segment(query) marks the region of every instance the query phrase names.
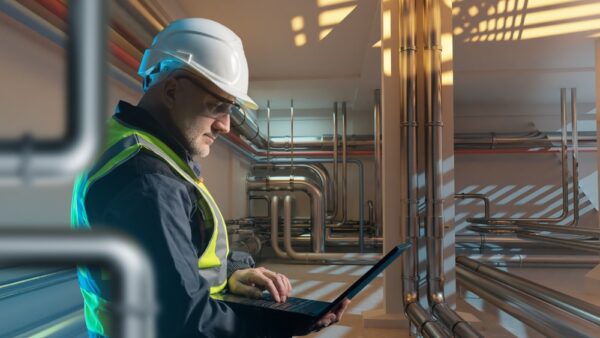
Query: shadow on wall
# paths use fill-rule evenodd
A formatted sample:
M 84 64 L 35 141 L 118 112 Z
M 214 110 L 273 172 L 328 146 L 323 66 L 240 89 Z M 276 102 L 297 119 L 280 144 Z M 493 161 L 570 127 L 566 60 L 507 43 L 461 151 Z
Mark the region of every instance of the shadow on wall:
M 596 0 L 455 0 L 453 4 L 454 28 L 453 34 L 455 38 L 464 42 L 479 42 L 512 41 L 541 38 L 566 34 L 583 33 L 591 37 L 600 37 L 600 3 Z

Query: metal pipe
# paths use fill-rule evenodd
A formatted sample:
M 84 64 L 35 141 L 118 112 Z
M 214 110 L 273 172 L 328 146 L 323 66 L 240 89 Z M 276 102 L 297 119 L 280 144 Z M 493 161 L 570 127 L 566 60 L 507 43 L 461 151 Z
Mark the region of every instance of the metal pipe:
M 364 192 L 364 166 L 361 160 L 357 159 L 348 159 L 346 163 L 354 164 L 357 166 L 358 172 L 358 180 L 359 184 L 358 189 L 359 189 L 358 196 L 359 224 L 361 223 L 364 224 L 364 207 L 365 203 Z M 330 163 L 334 161 L 331 159 L 303 159 L 295 161 L 295 163 L 309 164 L 322 163 Z M 287 163 L 286 159 L 281 158 L 279 159 L 272 160 L 272 163 Z M 256 162 L 259 163 L 267 163 L 261 159 L 257 159 Z M 409 250 L 413 249 L 411 247 Z M 338 162 L 340 161 L 338 158 Z
M 572 128 L 572 142 L 573 148 L 572 155 L 572 159 L 573 203 L 573 220 L 566 226 L 577 226 L 579 219 L 579 177 L 578 172 L 579 168 L 578 155 L 578 137 L 576 100 L 577 100 L 576 88 L 571 88 L 571 106 Z
M 555 306 L 565 311 L 600 326 L 600 307 L 588 303 L 562 293 L 543 286 L 520 277 L 481 263 L 463 256 L 456 257 L 456 263 L 474 271 L 479 274 L 482 274 L 497 282 L 499 282 Z
M 442 145 L 441 86 L 441 64 L 438 56 L 441 52 L 441 46 L 439 33 L 441 29 L 441 22 L 439 5 L 436 0 L 425 0 L 424 4 L 425 42 L 424 59 L 426 78 L 426 167 L 427 197 L 426 202 L 427 213 L 426 222 L 426 237 L 428 264 L 428 298 L 431 308 L 435 308 L 435 304 L 445 302 L 443 291 L 443 254 L 442 250 L 443 230 L 443 202 L 441 189 L 443 184 L 442 153 Z
M 291 150 L 290 159 L 290 179 L 293 180 L 294 176 L 294 111 L 293 100 L 291 100 L 290 109 L 290 121 L 291 139 L 291 143 L 290 152 Z
M 69 23 L 70 43 L 67 51 L 68 63 L 68 100 L 67 123 L 65 137 L 60 140 L 35 140 L 28 136 L 19 141 L 0 141 L 0 175 L 19 177 L 23 179 L 65 178 L 70 177 L 83 168 L 90 162 L 101 147 L 102 143 L 106 97 L 106 52 L 107 48 L 106 25 L 107 2 L 99 0 L 73 1 L 69 12 L 70 18 Z
M 324 198 L 322 193 L 319 189 L 317 185 L 305 177 L 299 176 L 294 177 L 286 176 L 269 176 L 265 177 L 247 177 L 247 185 L 248 191 L 292 191 L 299 190 L 308 193 L 311 197 L 311 219 L 312 227 L 311 236 L 313 253 L 321 253 L 325 251 L 325 227 Z
M 539 254 L 535 255 L 525 254 L 489 254 L 485 255 L 475 254 L 471 254 L 466 257 L 482 263 L 502 267 L 535 268 L 535 267 L 546 268 L 591 268 L 600 264 L 600 257 L 596 255 L 554 255 L 545 255 Z
M 357 262 L 355 261 L 376 263 L 381 257 L 382 255 L 345 253 L 325 253 L 319 252 L 303 253 L 299 253 L 294 250 L 291 243 L 291 222 L 292 218 L 293 198 L 289 195 L 284 196 L 284 247 L 288 256 L 296 260 L 303 260 L 307 261 L 312 260 L 331 260 L 353 262 Z
M 518 225 L 526 226 L 533 225 L 538 225 L 541 223 L 558 223 L 564 220 L 568 215 L 568 173 L 567 150 L 567 125 L 566 88 L 561 88 L 560 92 L 561 118 L 561 160 L 562 202 L 562 212 L 558 217 L 534 218 L 488 218 L 484 219 L 476 218 L 468 218 L 467 220 L 474 223 L 496 225 Z M 577 156 L 573 153 L 573 163 L 577 162 Z M 574 196 L 573 203 L 577 203 L 578 196 Z M 574 181 L 573 184 L 575 193 L 575 183 L 579 183 Z M 574 179 L 577 175 L 573 175 Z
M 477 274 L 459 264 L 456 268 L 459 284 L 493 304 L 510 315 L 523 322 L 547 337 L 592 337 L 597 336 L 598 330 L 597 326 L 587 321 L 572 315 L 534 297 L 495 281 L 480 274 Z
M 279 198 L 276 194 L 271 197 L 271 211 L 272 209 L 271 216 L 271 246 L 273 250 L 278 257 L 284 258 L 288 258 L 288 256 L 285 252 L 280 249 L 279 244 L 278 228 L 279 224 L 279 209 L 278 211 L 279 203 Z
M 455 200 L 456 199 L 479 199 L 483 200 L 484 204 L 484 218 L 489 220 L 490 216 L 490 204 L 489 200 L 486 196 L 485 194 L 465 193 L 459 193 L 454 195 Z
M 451 308 L 446 302 L 444 294 L 444 270 L 443 239 L 444 235 L 443 200 L 443 151 L 443 136 L 441 58 L 442 47 L 441 38 L 441 9 L 440 0 L 425 0 L 423 10 L 425 41 L 424 55 L 426 91 L 426 154 L 427 208 L 426 231 L 428 286 L 428 300 L 432 314 L 438 318 L 456 335 L 462 337 L 483 337 L 455 312 Z
M 405 215 L 405 221 L 401 223 L 401 242 L 410 242 L 412 245 L 402 257 L 402 283 L 404 308 L 407 315 L 415 323 L 410 311 L 421 312 L 422 308 L 418 303 L 419 299 L 418 288 L 418 253 L 419 243 L 418 238 L 419 234 L 418 213 L 416 206 L 418 199 L 417 173 L 416 140 L 417 135 L 416 102 L 416 19 L 415 2 L 411 0 L 402 0 L 400 6 L 402 17 L 400 21 L 401 27 L 401 52 L 405 56 L 400 58 L 402 63 L 402 70 L 404 74 L 401 96 L 401 120 L 402 132 L 401 136 L 404 141 L 405 146 L 401 148 L 401 162 L 406 163 L 401 168 L 400 174 L 401 180 L 406 182 L 406 188 L 401 193 L 401 215 Z M 403 157 L 407 159 L 402 161 Z
M 406 312 L 407 316 L 410 320 L 416 326 L 418 334 L 424 337 L 452 337 L 453 335 L 442 325 L 437 321 L 417 302 L 412 302 L 407 305 Z
M 375 96 L 374 113 L 374 136 L 375 140 L 374 142 L 375 148 L 374 152 L 375 180 L 375 206 L 374 223 L 377 224 L 376 236 L 382 236 L 383 230 L 382 224 L 381 189 L 381 158 L 382 154 L 381 147 L 381 90 L 376 88 L 374 96 Z
M 299 164 L 295 164 L 296 171 L 300 170 L 300 175 L 306 176 L 320 183 L 326 198 L 326 216 L 333 213 L 330 202 L 332 199 L 331 184 L 329 176 L 324 168 L 312 163 L 301 163 Z M 253 167 L 253 171 L 256 176 L 262 174 L 257 170 L 266 169 L 266 174 L 269 174 L 269 170 L 280 172 L 274 175 L 292 175 L 291 165 L 287 164 L 276 164 L 270 163 L 268 164 L 255 164 Z
M 347 187 L 348 183 L 347 178 L 347 148 L 346 139 L 347 133 L 346 110 L 346 104 L 345 100 L 342 104 L 342 223 L 347 220 Z
M 129 239 L 120 235 L 106 231 L 78 231 L 51 229 L 29 229 L 25 232 L 21 229 L 9 229 L 5 228 L 0 231 L 0 265 L 8 264 L 38 266 L 74 265 L 78 264 L 107 267 L 116 276 L 111 280 L 113 284 L 112 318 L 115 337 L 155 337 L 154 317 L 157 311 L 153 268 L 148 258 L 139 246 Z M 85 1 L 74 1 L 72 5 Z
M 270 107 L 270 100 L 268 100 L 267 103 L 267 161 L 270 165 L 270 138 L 270 118 L 271 120 L 270 114 L 271 116 Z
M 333 172 L 334 180 L 333 178 L 335 189 L 335 194 L 336 206 L 334 214 L 334 218 L 337 218 L 338 213 L 337 202 L 339 197 L 338 194 L 338 137 L 337 122 L 338 106 L 338 102 L 334 102 L 333 119 L 333 141 L 334 139 L 333 147 Z
M 600 244 L 587 243 L 579 240 L 571 240 L 551 237 L 537 234 L 533 233 L 521 232 L 517 232 L 517 236 L 525 239 L 529 239 L 551 243 L 560 246 L 572 249 L 591 252 L 600 253 Z

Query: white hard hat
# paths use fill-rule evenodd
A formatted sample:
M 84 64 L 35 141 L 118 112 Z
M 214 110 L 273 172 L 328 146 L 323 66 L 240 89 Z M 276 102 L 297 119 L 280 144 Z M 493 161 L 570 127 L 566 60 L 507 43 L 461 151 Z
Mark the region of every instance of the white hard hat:
M 235 33 L 223 25 L 211 20 L 200 18 L 188 18 L 174 21 L 156 35 L 150 48 L 146 50 L 142 59 L 138 73 L 145 80 L 152 75 L 163 71 L 161 64 L 181 65 L 209 81 L 224 92 L 234 97 L 236 101 L 241 107 L 256 110 L 259 106 L 247 95 L 249 74 L 248 67 L 241 40 Z

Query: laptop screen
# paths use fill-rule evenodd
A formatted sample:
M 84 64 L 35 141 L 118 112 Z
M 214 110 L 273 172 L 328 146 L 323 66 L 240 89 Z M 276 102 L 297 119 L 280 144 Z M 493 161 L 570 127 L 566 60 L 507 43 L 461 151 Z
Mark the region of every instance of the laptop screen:
M 411 246 L 411 243 L 405 243 L 395 247 L 391 250 L 369 270 L 355 282 L 334 301 L 327 307 L 323 310 L 319 317 L 325 314 L 333 309 L 346 298 L 351 299 L 359 293 L 363 289 L 386 268 L 407 249 Z

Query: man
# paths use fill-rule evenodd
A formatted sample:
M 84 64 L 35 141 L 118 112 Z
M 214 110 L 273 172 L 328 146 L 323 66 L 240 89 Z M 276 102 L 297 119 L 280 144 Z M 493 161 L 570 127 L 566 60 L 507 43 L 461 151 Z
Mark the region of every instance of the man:
M 80 177 L 74 188 L 72 222 L 76 228 L 96 228 L 103 224 L 118 228 L 138 240 L 150 255 L 156 270 L 159 302 L 158 325 L 159 337 L 242 337 L 285 336 L 308 333 L 305 327 L 299 330 L 285 321 L 260 318 L 254 313 L 235 312 L 224 304 L 211 299 L 210 295 L 226 291 L 250 297 L 260 297 L 263 289 L 269 291 L 277 302 L 285 302 L 292 289 L 287 276 L 262 268 L 254 268 L 252 260 L 228 252 L 227 233 L 225 223 L 217 205 L 203 183 L 194 156 L 207 157 L 217 136 L 230 130 L 230 111 L 236 106 L 255 110 L 258 106 L 248 95 L 248 68 L 240 39 L 224 25 L 205 19 L 182 19 L 174 22 L 156 36 L 151 47 L 145 53 L 138 72 L 143 78 L 145 93 L 137 107 L 121 101 L 108 124 L 108 136 L 105 151 L 90 170 Z M 90 337 L 110 337 L 110 276 L 104 271 L 80 266 L 78 275 L 85 304 L 85 317 Z M 311 330 L 318 330 L 338 321 L 348 305 L 348 300 L 335 311 L 327 314 Z

